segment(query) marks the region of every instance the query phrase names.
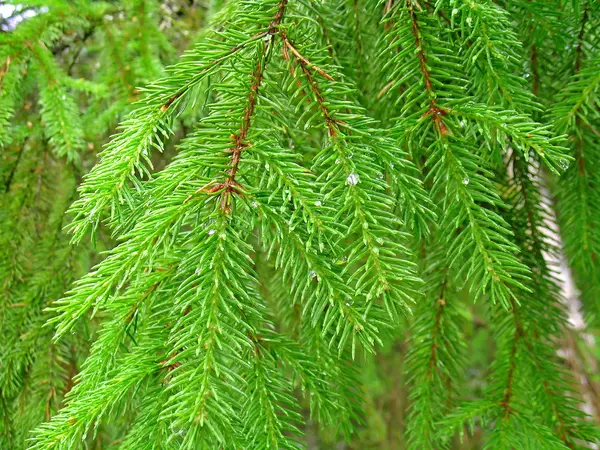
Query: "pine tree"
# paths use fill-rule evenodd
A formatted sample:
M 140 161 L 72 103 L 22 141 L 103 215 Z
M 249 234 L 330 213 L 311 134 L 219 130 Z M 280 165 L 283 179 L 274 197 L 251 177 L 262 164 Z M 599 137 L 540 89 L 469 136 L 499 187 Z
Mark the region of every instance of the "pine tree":
M 344 440 L 353 448 L 444 449 L 585 449 L 599 445 L 600 398 L 594 393 L 600 284 L 596 253 L 600 244 L 595 153 L 600 147 L 600 3 L 593 1 L 390 0 L 336 1 L 267 0 L 75 2 L 12 2 L 0 33 L 0 141 L 1 145 L 0 296 L 0 448 L 63 449 L 331 448 Z M 566 271 L 574 277 L 584 317 L 584 328 L 570 325 L 571 304 L 563 288 Z M 564 257 L 569 269 L 556 265 Z

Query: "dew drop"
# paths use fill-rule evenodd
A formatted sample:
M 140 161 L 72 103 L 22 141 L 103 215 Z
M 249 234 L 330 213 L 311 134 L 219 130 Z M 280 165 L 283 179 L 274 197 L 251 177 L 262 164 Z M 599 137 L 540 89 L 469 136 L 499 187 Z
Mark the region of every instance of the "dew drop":
M 211 236 L 215 234 L 216 232 L 216 230 L 215 229 L 211 229 L 208 231 L 208 235 Z
M 335 259 L 335 264 L 341 265 L 345 265 L 347 262 L 347 255 L 346 257 L 345 255 L 340 258 L 336 260 Z
M 464 178 L 462 182 L 463 182 L 464 185 L 468 185 L 470 181 L 469 178 Z
M 318 200 L 314 202 L 314 204 L 317 208 L 318 207 L 322 206 L 322 202 L 319 200 Z
M 360 180 L 358 175 L 354 173 L 352 173 L 348 175 L 346 182 L 347 185 L 353 186 L 358 184 Z
M 459 12 L 457 8 L 454 8 L 452 11 L 452 15 L 455 15 Z

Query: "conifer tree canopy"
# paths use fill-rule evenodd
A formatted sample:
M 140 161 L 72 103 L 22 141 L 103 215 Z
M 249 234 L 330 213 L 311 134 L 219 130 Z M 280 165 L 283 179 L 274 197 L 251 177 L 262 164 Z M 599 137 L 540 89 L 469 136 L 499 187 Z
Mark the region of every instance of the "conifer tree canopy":
M 600 334 L 600 2 L 593 0 L 75 0 L 11 0 L 0 4 L 0 450 L 286 449 L 529 450 L 593 449 L 600 447 Z

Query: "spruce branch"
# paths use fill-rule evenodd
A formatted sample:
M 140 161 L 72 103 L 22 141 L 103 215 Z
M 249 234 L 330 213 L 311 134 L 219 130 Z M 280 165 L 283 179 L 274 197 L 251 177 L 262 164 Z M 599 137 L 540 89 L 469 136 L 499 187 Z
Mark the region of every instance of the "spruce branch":
M 472 288 L 477 296 L 489 292 L 493 301 L 499 300 L 507 307 L 509 297 L 515 297 L 509 286 L 521 287 L 520 279 L 527 278 L 527 268 L 519 263 L 516 258 L 506 258 L 505 250 L 513 246 L 507 238 L 510 234 L 494 212 L 475 203 L 474 198 L 487 203 L 493 207 L 502 206 L 497 195 L 490 196 L 489 172 L 477 173 L 482 171 L 482 163 L 478 159 L 477 152 L 467 153 L 463 150 L 467 143 L 458 136 L 458 128 L 450 129 L 447 123 L 448 109 L 438 104 L 441 98 L 434 89 L 435 78 L 431 74 L 425 51 L 425 45 L 415 5 L 409 1 L 405 9 L 401 10 L 401 17 L 405 22 L 402 26 L 400 21 L 396 24 L 398 35 L 408 39 L 411 35 L 416 49 L 416 62 L 410 62 L 413 72 L 419 70 L 421 77 L 422 93 L 414 92 L 421 100 L 428 102 L 421 109 L 419 121 L 424 125 L 428 122 L 432 123 L 434 131 L 434 140 L 430 147 L 432 151 L 427 164 L 432 168 L 433 197 L 442 192 L 455 192 L 460 201 L 448 205 L 440 222 L 441 229 L 448 230 L 445 236 L 453 236 L 452 227 L 457 224 L 456 215 L 465 221 L 465 227 L 449 245 L 449 263 L 454 264 L 465 255 L 467 241 L 482 259 L 471 258 L 470 267 L 463 266 L 458 276 L 465 275 L 467 279 L 473 280 Z M 410 134 L 417 130 L 409 130 L 405 138 L 410 142 Z M 398 127 L 407 126 L 402 121 Z
M 0 323 L 6 337 L 0 344 L 0 447 L 19 449 L 87 447 L 188 449 L 203 448 L 302 448 L 313 445 L 423 449 L 583 449 L 600 443 L 600 433 L 586 411 L 593 383 L 597 291 L 596 162 L 600 136 L 598 58 L 600 39 L 598 5 L 591 1 L 389 0 L 306 2 L 299 0 L 238 0 L 191 4 L 142 0 L 110 3 L 25 0 L 16 7 L 16 24 L 3 22 L 0 44 Z M 582 367 L 569 322 L 577 299 L 563 299 L 561 242 L 567 263 L 585 312 L 578 337 L 589 349 Z
M 292 54 L 300 69 L 307 87 L 305 92 L 310 94 L 320 112 L 336 157 L 336 161 L 341 167 L 328 169 L 320 176 L 324 183 L 324 189 L 332 189 L 325 197 L 342 196 L 345 207 L 338 215 L 351 214 L 354 218 L 348 222 L 349 229 L 362 235 L 362 242 L 367 246 L 367 263 L 362 271 L 358 271 L 350 276 L 350 282 L 356 283 L 356 294 L 365 294 L 368 304 L 377 298 L 381 299 L 390 317 L 397 318 L 399 308 L 405 309 L 415 294 L 414 288 L 407 284 L 419 283 L 412 264 L 407 257 L 402 261 L 393 262 L 392 255 L 396 252 L 408 252 L 407 248 L 397 243 L 403 234 L 391 231 L 394 238 L 384 238 L 384 234 L 393 230 L 393 217 L 390 210 L 393 200 L 382 196 L 379 211 L 366 209 L 368 190 L 363 190 L 361 181 L 375 165 L 375 155 L 378 149 L 378 141 L 372 140 L 373 150 L 367 150 L 364 146 L 360 156 L 362 162 L 360 166 L 352 160 L 352 155 L 346 148 L 353 148 L 353 139 L 360 139 L 362 125 L 356 115 L 362 111 L 349 105 L 345 108 L 357 110 L 355 116 L 347 113 L 347 119 L 337 118 L 342 115 L 330 107 L 340 101 L 333 94 L 328 99 L 310 69 L 316 67 L 306 62 L 313 58 L 302 57 L 308 53 L 298 51 Z M 330 152 L 324 152 L 317 156 L 316 172 L 322 170 L 320 166 L 331 163 L 333 159 Z M 348 249 L 348 267 L 363 257 L 357 245 Z M 323 77 L 333 83 L 332 90 L 340 89 L 343 85 L 333 81 L 337 76 Z M 348 190 L 340 191 L 340 185 L 333 187 L 333 179 L 348 186 Z M 402 274 L 402 278 L 390 276 L 392 265 Z M 292 57 L 285 51 L 283 56 L 292 64 Z M 291 64 L 291 72 L 294 77 L 295 72 Z M 378 188 L 373 185 L 365 189 Z M 401 287 L 402 279 L 406 285 Z
M 109 207 L 112 221 L 116 221 L 123 214 L 121 204 L 131 200 L 135 192 L 128 184 L 134 181 L 134 173 L 147 174 L 149 160 L 152 150 L 164 151 L 164 141 L 170 137 L 173 131 L 173 119 L 180 113 L 176 107 L 181 104 L 184 108 L 183 100 L 199 83 L 213 75 L 235 54 L 257 44 L 265 35 L 266 31 L 258 31 L 251 36 L 241 39 L 233 30 L 228 33 L 215 32 L 215 37 L 209 35 L 204 43 L 197 46 L 179 63 L 165 69 L 165 77 L 141 90 L 146 96 L 139 102 L 139 106 L 121 126 L 121 131 L 100 155 L 101 161 L 84 179 L 80 192 L 80 197 L 74 204 L 72 210 L 77 216 L 70 226 L 75 242 L 79 242 L 88 230 L 96 228 L 105 209 Z M 195 58 L 199 58 L 204 61 L 198 68 Z
M 428 282 L 427 297 L 429 301 L 419 308 L 419 319 L 412 324 L 410 342 L 411 348 L 407 355 L 406 369 L 412 388 L 410 393 L 412 402 L 408 428 L 409 448 L 446 448 L 446 443 L 438 438 L 436 432 L 437 424 L 453 400 L 451 392 L 458 383 L 464 356 L 464 346 L 460 344 L 462 337 L 459 307 L 455 304 L 459 299 L 451 294 L 452 288 L 447 270 L 432 262 L 425 278 Z M 436 260 L 430 256 L 431 262 Z
M 582 300 L 587 305 L 587 311 L 592 321 L 596 322 L 597 294 L 600 285 L 597 271 L 594 263 L 598 249 L 598 243 L 596 219 L 593 213 L 597 200 L 595 189 L 598 183 L 597 176 L 591 168 L 595 165 L 599 137 L 594 131 L 599 118 L 597 108 L 600 103 L 600 78 L 597 71 L 598 57 L 586 60 L 584 50 L 587 39 L 592 39 L 589 20 L 589 6 L 586 2 L 581 13 L 577 38 L 573 74 L 559 94 L 559 99 L 549 113 L 559 132 L 568 133 L 571 153 L 575 160 L 560 181 L 557 194 L 558 200 L 557 205 L 561 230 L 564 237 L 566 253 L 575 272 L 578 285 L 582 292 Z

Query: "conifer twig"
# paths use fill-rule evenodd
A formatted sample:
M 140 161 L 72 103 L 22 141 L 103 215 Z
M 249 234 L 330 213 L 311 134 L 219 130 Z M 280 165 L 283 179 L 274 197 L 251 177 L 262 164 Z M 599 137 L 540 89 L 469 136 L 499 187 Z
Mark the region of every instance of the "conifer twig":
M 291 51 L 302 64 L 308 68 L 315 70 L 318 73 L 325 78 L 331 81 L 335 81 L 333 77 L 326 73 L 324 70 L 313 64 L 300 54 L 290 41 L 285 31 L 281 31 L 281 34 L 284 41 L 285 46 Z

